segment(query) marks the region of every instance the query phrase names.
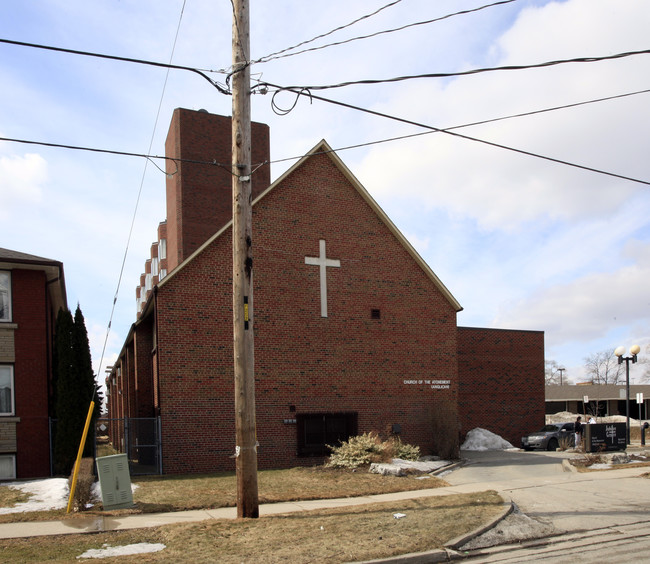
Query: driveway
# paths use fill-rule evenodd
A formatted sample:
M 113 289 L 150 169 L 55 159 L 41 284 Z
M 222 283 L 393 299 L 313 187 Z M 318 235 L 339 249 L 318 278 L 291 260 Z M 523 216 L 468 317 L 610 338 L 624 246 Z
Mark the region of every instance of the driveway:
M 463 451 L 462 456 L 467 462 L 465 466 L 443 477 L 456 488 L 493 489 L 510 497 L 520 510 L 501 525 L 501 530 L 494 530 L 488 533 L 501 542 L 511 542 L 519 540 L 572 532 L 604 530 L 611 527 L 634 524 L 643 524 L 650 529 L 650 479 L 639 478 L 649 468 L 630 468 L 584 473 L 565 471 L 562 466 L 563 459 L 576 455 L 572 453 L 557 452 L 489 451 Z M 494 544 L 495 538 L 482 540 L 479 536 L 472 548 Z

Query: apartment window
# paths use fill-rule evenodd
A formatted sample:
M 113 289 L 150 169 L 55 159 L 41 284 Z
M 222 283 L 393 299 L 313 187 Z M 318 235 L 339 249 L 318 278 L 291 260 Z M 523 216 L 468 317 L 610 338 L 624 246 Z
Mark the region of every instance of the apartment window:
M 161 268 L 159 272 L 159 281 L 160 281 L 165 278 L 166 274 L 167 276 L 167 271 L 165 268 Z
M 0 322 L 9 322 L 12 320 L 11 301 L 11 274 L 7 271 L 0 271 Z
M 16 478 L 15 461 L 15 455 L 11 454 L 12 455 L 0 455 L 0 480 L 12 479 L 12 480 Z
M 158 253 L 158 258 L 162 260 L 167 258 L 166 257 L 166 239 L 161 239 L 159 240 Z
M 298 437 L 298 455 L 324 456 L 330 453 L 328 446 L 336 446 L 357 434 L 357 413 L 321 413 L 317 414 L 296 414 Z
M 151 262 L 151 270 L 152 276 L 156 276 L 158 275 L 159 267 L 159 261 L 157 257 L 152 257 Z
M 14 415 L 14 381 L 13 366 L 5 365 L 0 365 L 0 416 Z

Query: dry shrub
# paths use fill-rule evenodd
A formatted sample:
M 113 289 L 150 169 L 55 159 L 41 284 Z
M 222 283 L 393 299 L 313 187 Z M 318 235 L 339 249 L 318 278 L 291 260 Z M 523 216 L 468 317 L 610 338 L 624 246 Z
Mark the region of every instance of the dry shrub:
M 558 443 L 559 444 L 559 448 L 561 451 L 565 451 L 572 447 L 572 444 L 571 437 L 567 436 L 560 436 Z
M 575 458 L 570 461 L 571 464 L 577 467 L 581 467 L 586 468 L 591 466 L 594 464 L 600 464 L 604 463 L 604 459 L 601 453 L 586 453 L 578 458 Z
M 431 414 L 433 438 L 433 453 L 446 460 L 452 460 L 460 458 L 459 426 L 457 408 L 451 402 L 445 403 L 440 402 L 434 409 Z
M 348 441 L 342 442 L 340 446 L 329 446 L 332 452 L 326 466 L 337 468 L 355 468 L 377 462 L 389 461 L 393 458 L 400 458 L 408 460 L 417 460 L 420 454 L 419 447 L 402 443 L 399 438 L 392 437 L 386 441 L 382 441 L 378 434 L 374 432 L 369 432 L 359 436 L 351 437 Z
M 73 500 L 73 507 L 75 511 L 82 511 L 86 509 L 87 505 L 92 502 L 92 487 L 95 481 L 95 477 L 93 471 L 94 459 L 90 458 L 81 458 Z M 74 474 L 74 467 L 69 479 L 69 487 L 72 488 L 72 482 Z
M 419 459 L 421 454 L 420 449 L 418 446 L 403 443 L 399 437 L 390 437 L 384 444 L 384 453 L 388 459 L 398 458 L 404 460 L 410 460 L 414 461 Z

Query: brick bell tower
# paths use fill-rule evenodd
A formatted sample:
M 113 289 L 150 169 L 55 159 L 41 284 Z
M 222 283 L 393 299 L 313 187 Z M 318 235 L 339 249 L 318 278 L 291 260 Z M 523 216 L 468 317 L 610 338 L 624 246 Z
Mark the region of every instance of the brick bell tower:
M 167 157 L 212 164 L 167 161 L 166 172 L 173 175 L 166 180 L 167 231 L 167 267 L 169 273 L 227 223 L 232 219 L 232 185 L 231 164 L 232 145 L 231 118 L 208 113 L 204 110 L 194 111 L 177 107 L 174 111 L 165 146 Z M 269 126 L 254 121 L 251 125 L 251 150 L 254 173 L 252 177 L 252 198 L 256 197 L 270 185 L 270 164 L 255 167 L 262 163 L 268 163 L 270 159 Z

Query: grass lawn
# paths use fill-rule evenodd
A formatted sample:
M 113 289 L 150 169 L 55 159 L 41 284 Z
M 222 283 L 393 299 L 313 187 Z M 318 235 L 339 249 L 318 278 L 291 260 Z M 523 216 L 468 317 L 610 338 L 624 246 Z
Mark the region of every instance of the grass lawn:
M 216 562 L 227 564 L 291 562 L 296 564 L 346 562 L 360 561 L 441 548 L 451 539 L 468 532 L 501 512 L 502 500 L 495 491 L 470 494 L 431 497 L 394 503 L 383 503 L 295 513 L 244 520 L 219 520 L 119 532 L 8 540 L 0 541 L 0 560 L 8 562 L 34 563 L 39 562 L 79 562 L 78 556 L 90 549 L 125 546 L 138 543 L 161 543 L 166 547 L 161 552 L 106 558 L 101 562 L 169 563 L 174 562 L 209 563 Z M 399 520 L 393 516 L 396 512 L 404 514 Z
M 372 559 L 442 547 L 449 540 L 472 530 L 501 512 L 502 500 L 495 492 L 430 497 L 394 503 L 382 503 L 270 516 L 252 520 L 217 520 L 128 531 L 0 540 L 0 562 L 73 562 L 87 550 L 143 543 L 161 543 L 166 546 L 161 552 L 105 558 L 101 562 L 218 562 L 222 563 L 261 562 L 339 562 Z M 400 478 L 367 473 L 366 469 L 348 470 L 313 467 L 258 472 L 259 503 L 360 496 L 400 491 L 444 487 L 447 483 L 438 478 L 416 479 L 415 475 Z M 106 512 L 96 509 L 83 513 L 84 518 L 94 514 L 109 515 L 118 518 L 126 514 L 231 506 L 236 504 L 236 479 L 233 473 L 201 476 L 162 476 L 135 478 L 134 509 Z M 65 515 L 65 510 L 2 515 L 1 521 L 77 519 L 82 515 Z M 9 506 L 24 500 L 24 495 L 0 486 L 0 506 Z M 403 513 L 405 517 L 396 519 L 394 513 Z

